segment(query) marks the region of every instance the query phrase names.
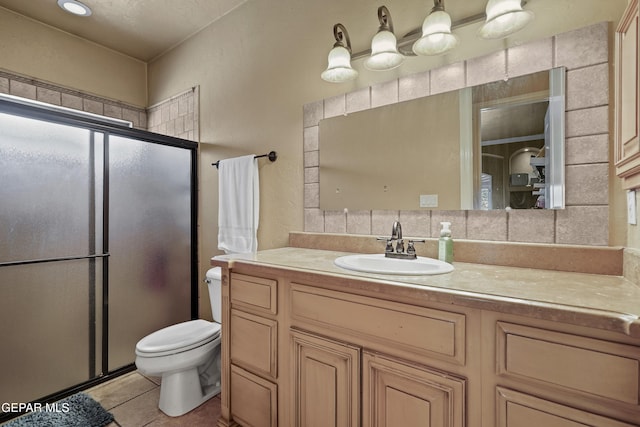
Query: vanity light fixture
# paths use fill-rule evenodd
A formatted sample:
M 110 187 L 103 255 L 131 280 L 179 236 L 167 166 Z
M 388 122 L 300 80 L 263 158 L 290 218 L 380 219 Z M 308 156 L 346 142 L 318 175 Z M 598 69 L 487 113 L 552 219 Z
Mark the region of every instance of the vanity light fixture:
M 334 25 L 333 29 L 334 37 L 336 41 L 328 56 L 328 66 L 326 70 L 321 73 L 321 78 L 328 82 L 339 83 L 355 79 L 358 75 L 357 71 L 351 67 L 351 45 L 349 36 L 347 30 L 342 24 L 339 23 Z
M 384 6 L 378 7 L 378 19 L 380 24 L 378 32 L 373 38 L 371 44 L 371 56 L 365 60 L 364 65 L 368 70 L 380 71 L 389 70 L 398 67 L 404 61 L 404 56 L 398 52 L 396 35 L 394 33 L 392 20 L 388 9 Z
M 89 16 L 93 13 L 90 8 L 84 4 L 76 0 L 58 0 L 57 5 L 67 12 L 79 16 Z
M 345 28 L 340 24 L 334 25 L 334 34 L 336 41 L 332 50 L 329 54 L 329 66 L 321 75 L 324 81 L 337 83 L 355 79 L 359 73 L 351 67 L 351 60 L 365 58 L 364 67 L 370 70 L 387 70 L 400 66 L 405 56 L 428 55 L 439 55 L 449 51 L 458 45 L 459 39 L 452 31 L 459 27 L 485 21 L 477 34 L 484 39 L 497 39 L 506 37 L 525 27 L 534 17 L 534 13 L 522 8 L 531 0 L 488 0 L 485 12 L 466 17 L 453 22 L 449 14 L 444 9 L 444 0 L 434 0 L 434 6 L 423 22 L 422 28 L 416 28 L 397 40 L 393 32 L 393 26 L 389 10 L 384 6 L 378 7 L 379 30 L 372 40 L 371 49 L 355 53 L 351 53 L 351 44 Z M 347 46 L 342 42 L 346 39 Z
M 528 10 L 523 10 L 521 0 L 489 0 L 486 7 L 486 23 L 479 29 L 479 34 L 482 38 L 489 39 L 497 39 L 505 37 L 521 29 L 525 26 L 534 18 L 534 13 Z
M 422 37 L 414 43 L 412 49 L 415 54 L 425 56 L 442 54 L 454 48 L 458 43 L 458 37 L 451 33 L 452 22 L 449 14 L 445 12 L 444 7 L 443 0 L 434 0 L 434 6 L 429 14 L 425 19 L 422 26 Z

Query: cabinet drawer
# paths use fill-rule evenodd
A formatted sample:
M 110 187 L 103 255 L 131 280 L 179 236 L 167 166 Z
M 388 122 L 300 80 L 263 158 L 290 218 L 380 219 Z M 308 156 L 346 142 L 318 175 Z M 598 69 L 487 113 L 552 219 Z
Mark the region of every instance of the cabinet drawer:
M 256 376 L 236 366 L 232 365 L 230 386 L 231 390 L 231 412 L 232 416 L 235 420 L 243 425 L 258 427 L 277 427 L 277 385 Z
M 231 324 L 230 333 L 230 352 L 231 362 L 257 373 L 273 379 L 277 378 L 277 321 L 232 309 L 230 319 Z
M 548 385 L 567 391 L 572 391 L 635 405 L 639 404 L 640 378 L 640 349 L 627 345 L 507 323 L 497 322 L 497 339 L 498 373 L 501 375 Z
M 232 273 L 230 283 L 230 298 L 232 306 L 241 307 L 261 313 L 276 315 L 277 313 L 277 281 L 263 278 L 239 274 L 237 273 Z
M 634 425 L 625 423 L 541 399 L 522 393 L 499 387 L 497 387 L 497 427 L 583 427 L 587 426 L 596 427 L 634 427 Z
M 465 361 L 465 315 L 349 294 L 291 283 L 291 311 L 293 318 L 304 323 L 318 326 L 347 334 L 358 342 L 365 340 L 368 346 L 376 344 L 380 348 L 395 348 L 464 365 Z

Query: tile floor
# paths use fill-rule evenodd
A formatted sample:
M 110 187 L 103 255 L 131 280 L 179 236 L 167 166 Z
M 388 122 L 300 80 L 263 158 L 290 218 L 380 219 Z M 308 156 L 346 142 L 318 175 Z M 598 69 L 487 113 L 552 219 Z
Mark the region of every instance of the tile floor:
M 85 391 L 89 395 L 98 402 L 107 410 L 113 414 L 115 421 L 106 427 L 141 427 L 184 426 L 194 427 L 207 426 L 215 426 L 220 413 L 220 396 L 216 396 L 197 408 L 180 417 L 170 417 L 161 412 L 158 408 L 158 403 L 160 391 L 160 378 L 148 378 L 136 372 L 131 372 L 108 382 L 99 385 Z
M 150 427 L 181 426 L 196 427 L 215 426 L 220 415 L 221 402 L 219 395 L 211 399 L 199 407 L 180 417 L 170 417 L 159 410 L 158 405 L 160 390 L 160 378 L 146 377 L 134 371 L 84 391 L 114 416 L 115 422 L 111 423 L 106 427 Z M 0 423 L 1 427 L 6 423 Z

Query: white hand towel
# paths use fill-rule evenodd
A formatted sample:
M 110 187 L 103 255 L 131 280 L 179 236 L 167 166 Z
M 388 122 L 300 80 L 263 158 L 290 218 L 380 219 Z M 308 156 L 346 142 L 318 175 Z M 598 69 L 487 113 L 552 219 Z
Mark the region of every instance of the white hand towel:
M 219 225 L 218 240 L 218 248 L 228 253 L 252 253 L 257 251 L 257 233 L 259 217 L 259 180 L 257 162 L 254 154 L 225 160 L 219 162 L 219 210 L 218 221 Z

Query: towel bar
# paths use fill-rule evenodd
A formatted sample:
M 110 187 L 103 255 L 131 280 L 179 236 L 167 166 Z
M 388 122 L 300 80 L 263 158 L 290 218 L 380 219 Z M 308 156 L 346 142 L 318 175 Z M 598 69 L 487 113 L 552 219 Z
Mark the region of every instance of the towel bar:
M 270 151 L 269 153 L 261 155 L 257 155 L 253 158 L 257 158 L 268 157 L 268 158 L 271 162 L 275 162 L 277 158 L 277 153 L 274 151 Z M 221 160 L 219 160 L 211 164 L 217 168 L 219 167 L 219 164 Z

